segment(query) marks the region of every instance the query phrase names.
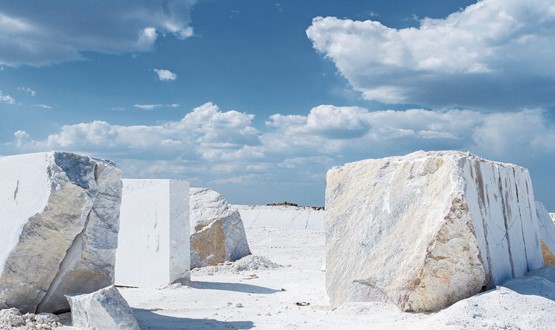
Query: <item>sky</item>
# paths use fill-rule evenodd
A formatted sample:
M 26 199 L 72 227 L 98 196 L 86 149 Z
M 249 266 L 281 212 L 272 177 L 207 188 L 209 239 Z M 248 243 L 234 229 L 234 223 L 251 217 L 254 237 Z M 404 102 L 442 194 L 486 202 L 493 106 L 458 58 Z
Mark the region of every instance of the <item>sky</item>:
M 252 0 L 70 1 L 9 0 L 0 2 L 0 156 L 54 150 L 75 152 L 116 161 L 126 178 L 159 178 L 186 179 L 194 187 L 209 187 L 222 193 L 233 204 L 262 204 L 287 201 L 305 205 L 324 205 L 326 170 L 356 160 L 402 155 L 419 150 L 465 150 L 491 160 L 514 163 L 530 169 L 536 199 L 555 212 L 555 176 L 552 169 L 555 154 L 555 3 L 551 0 L 397 0 L 296 0 L 278 1 Z

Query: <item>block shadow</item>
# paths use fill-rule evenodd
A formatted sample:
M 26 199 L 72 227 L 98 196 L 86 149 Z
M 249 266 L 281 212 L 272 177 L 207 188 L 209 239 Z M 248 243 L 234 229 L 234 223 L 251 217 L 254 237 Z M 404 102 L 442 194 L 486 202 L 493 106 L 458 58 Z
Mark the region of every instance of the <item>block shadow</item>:
M 211 282 L 203 281 L 192 281 L 188 283 L 188 286 L 198 289 L 207 289 L 229 291 L 240 292 L 244 293 L 265 294 L 272 294 L 281 291 L 273 289 L 255 285 L 240 283 Z
M 501 286 L 511 289 L 511 290 L 523 295 L 531 295 L 543 297 L 552 301 L 555 301 L 555 283 L 548 279 L 544 277 L 540 276 L 528 276 L 526 277 L 518 278 L 510 280 L 502 284 Z
M 169 316 L 158 314 L 150 310 L 142 309 L 133 309 L 133 313 L 142 330 L 153 329 L 159 330 L 202 329 L 252 329 L 255 324 L 251 321 L 221 321 L 214 319 L 200 319 L 184 318 Z

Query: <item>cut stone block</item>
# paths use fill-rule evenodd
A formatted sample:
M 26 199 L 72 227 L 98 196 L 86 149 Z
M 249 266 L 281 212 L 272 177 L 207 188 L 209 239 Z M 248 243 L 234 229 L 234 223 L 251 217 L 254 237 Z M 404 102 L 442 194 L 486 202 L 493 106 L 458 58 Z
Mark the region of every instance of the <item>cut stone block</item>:
M 238 211 L 231 206 L 219 193 L 213 190 L 205 188 L 192 188 L 190 192 L 191 218 L 191 268 L 195 268 L 222 263 L 226 261 L 235 261 L 251 254 L 248 244 L 244 227 L 241 217 Z
M 528 171 L 516 165 L 488 161 L 468 153 L 451 151 L 437 152 L 420 151 L 406 156 L 360 161 L 331 169 L 327 175 L 325 228 L 326 234 L 326 284 L 332 307 L 347 301 L 387 301 L 395 304 L 405 311 L 436 311 L 497 284 L 543 266 L 532 187 Z
M 89 294 L 75 295 L 68 295 L 66 296 L 71 306 L 72 322 L 73 326 L 80 329 L 99 330 L 109 329 L 130 330 L 141 330 L 128 303 L 114 286 L 110 286 Z
M 117 241 L 119 210 L 121 199 L 121 173 L 114 163 L 74 154 L 59 152 L 50 152 L 14 156 L 0 157 L 0 259 L 0 308 L 14 307 L 23 312 L 58 312 L 68 310 L 69 306 L 64 295 L 70 292 L 87 293 L 112 284 L 114 280 L 114 260 Z
M 538 221 L 539 229 L 540 240 L 544 264 L 547 265 L 555 265 L 555 225 L 552 220 L 550 215 L 542 203 L 536 201 L 536 213 Z
M 119 244 L 116 255 L 116 284 L 124 286 L 145 287 L 158 287 L 168 285 L 178 280 L 188 280 L 190 276 L 189 204 L 189 185 L 187 181 L 181 180 L 160 180 L 124 179 L 120 221 Z

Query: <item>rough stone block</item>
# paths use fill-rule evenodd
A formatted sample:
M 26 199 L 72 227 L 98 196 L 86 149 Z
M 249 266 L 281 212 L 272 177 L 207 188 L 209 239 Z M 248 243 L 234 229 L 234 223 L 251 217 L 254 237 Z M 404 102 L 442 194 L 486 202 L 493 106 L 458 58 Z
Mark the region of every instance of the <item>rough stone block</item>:
M 70 292 L 87 293 L 112 284 L 114 279 L 114 260 L 117 241 L 119 210 L 121 199 L 121 173 L 114 163 L 69 153 L 49 152 L 14 156 L 0 157 L 0 259 L 0 308 L 15 307 L 24 312 L 56 312 L 68 310 L 69 306 L 63 295 Z
M 156 287 L 168 285 L 180 279 L 187 280 L 190 276 L 189 204 L 189 185 L 187 181 L 181 180 L 160 180 L 124 179 L 121 210 L 119 239 L 116 257 L 116 277 L 115 284 L 120 285 L 142 287 Z
M 451 151 L 437 152 L 420 152 L 405 156 L 361 161 L 331 169 L 327 175 L 325 228 L 327 257 L 326 284 L 331 303 L 334 307 L 346 301 L 390 301 L 405 311 L 435 311 L 512 278 L 524 275 L 526 272 L 543 266 L 532 187 L 528 171 L 515 165 L 488 161 L 467 153 Z
M 141 330 L 128 303 L 114 286 L 110 286 L 89 294 L 75 295 L 68 295 L 66 296 L 71 306 L 72 322 L 73 326 L 80 329 L 97 330 L 113 329 L 126 330 Z
M 190 192 L 191 218 L 191 268 L 195 268 L 222 263 L 226 261 L 235 261 L 251 253 L 249 248 L 243 223 L 239 212 L 229 204 L 222 195 L 213 190 L 205 188 L 192 188 Z
M 555 265 L 555 225 L 552 220 L 550 215 L 547 211 L 545 207 L 542 203 L 536 201 L 536 213 L 538 221 L 539 229 L 540 240 L 544 264 L 547 265 Z

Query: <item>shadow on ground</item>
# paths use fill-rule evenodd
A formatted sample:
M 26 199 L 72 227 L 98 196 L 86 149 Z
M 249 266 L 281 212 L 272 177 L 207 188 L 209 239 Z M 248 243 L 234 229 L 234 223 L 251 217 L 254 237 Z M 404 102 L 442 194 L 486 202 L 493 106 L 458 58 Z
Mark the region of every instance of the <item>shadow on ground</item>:
M 253 321 L 221 321 L 213 319 L 200 319 L 182 318 L 157 314 L 154 311 L 142 309 L 133 309 L 134 316 L 143 330 L 149 329 L 164 330 L 197 329 L 252 329 L 254 325 Z
M 191 287 L 198 289 L 206 289 L 219 290 L 239 292 L 247 293 L 262 294 L 271 294 L 281 291 L 273 289 L 250 284 L 238 283 L 211 282 L 201 281 L 191 281 L 188 285 Z
M 532 276 L 529 276 L 510 280 L 502 284 L 502 286 L 524 295 L 532 295 L 539 296 L 555 301 L 555 283 L 551 281 L 552 277 L 547 277 L 541 276 L 544 274 L 537 274 L 531 273 Z

